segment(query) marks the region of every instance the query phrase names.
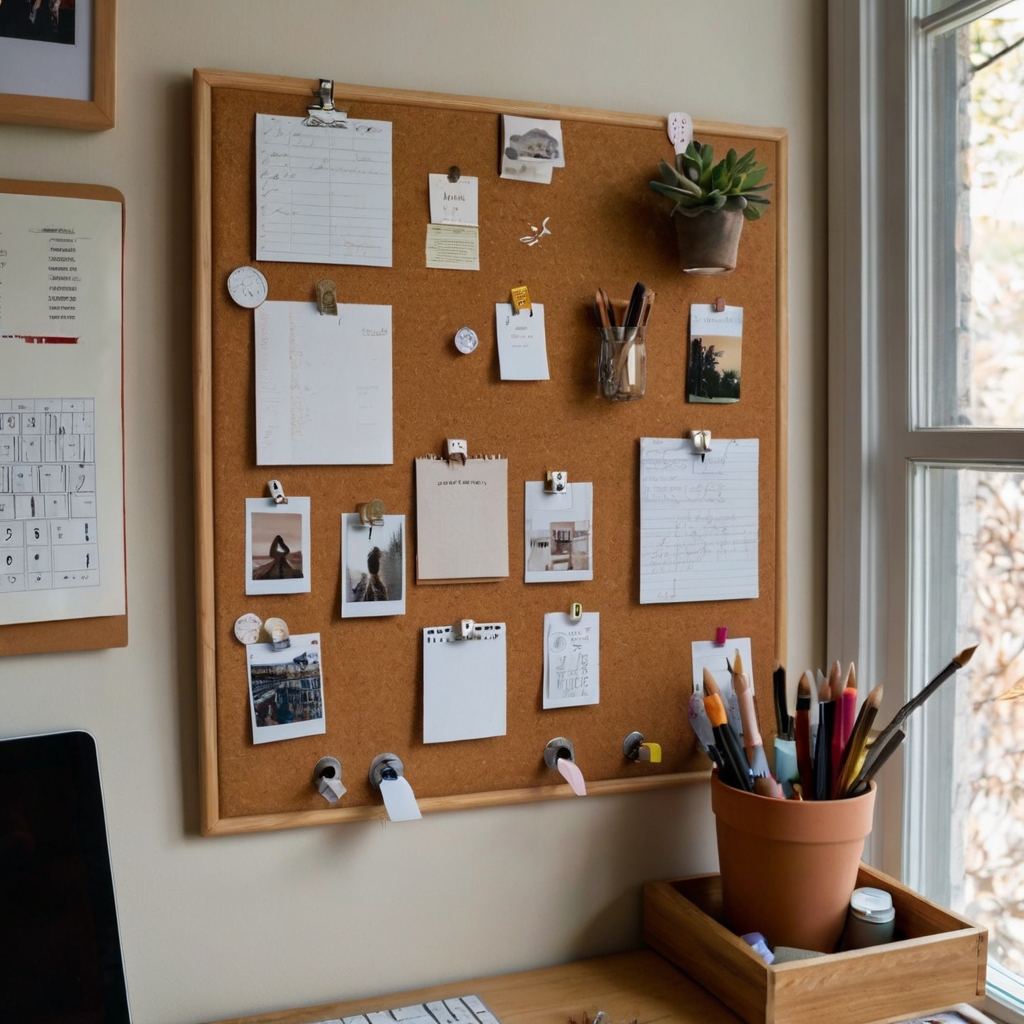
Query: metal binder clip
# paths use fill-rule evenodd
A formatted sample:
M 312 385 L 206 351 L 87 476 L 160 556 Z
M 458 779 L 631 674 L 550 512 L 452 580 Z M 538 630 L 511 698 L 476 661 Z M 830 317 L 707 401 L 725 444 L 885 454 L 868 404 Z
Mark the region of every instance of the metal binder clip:
M 466 618 L 459 620 L 453 624 L 453 638 L 458 641 L 481 639 L 475 628 L 475 620 Z
M 313 775 L 313 784 L 319 794 L 332 804 L 336 803 L 346 792 L 346 787 L 341 783 L 342 769 L 340 762 L 334 757 L 327 756 L 321 758 L 315 765 Z
M 568 476 L 566 471 L 556 471 L 550 470 L 546 472 L 545 483 L 545 490 L 550 493 L 562 493 L 566 492 L 568 484 Z
M 466 464 L 468 453 L 468 445 L 465 439 L 460 439 L 448 438 L 446 441 L 446 457 L 449 462 L 459 459 L 464 466 Z
M 629 734 L 623 741 L 623 754 L 628 760 L 655 763 L 660 763 L 662 758 L 660 744 L 645 742 L 642 733 L 635 731 Z
M 712 449 L 712 438 L 711 431 L 707 430 L 691 430 L 689 436 L 693 443 L 694 452 L 701 454 L 701 461 L 703 462 L 705 457 Z
M 583 613 L 583 607 L 581 602 L 573 602 L 570 607 L 569 618 L 570 622 L 574 624 L 578 623 L 581 621 Z
M 318 97 L 319 102 L 310 103 L 307 107 L 308 116 L 304 123 L 308 126 L 314 127 L 321 126 L 332 126 L 342 124 L 347 118 L 347 112 L 338 110 L 334 103 L 333 93 L 334 85 L 333 80 L 320 78 L 317 90 L 313 93 Z
M 528 287 L 524 285 L 511 288 L 511 304 L 513 309 L 513 313 L 517 315 L 524 309 L 529 309 L 531 317 L 533 316 L 532 305 L 528 289 Z
M 268 488 L 271 497 L 276 504 L 287 504 L 288 500 L 280 481 L 276 479 L 272 479 L 268 481 Z
M 453 164 L 449 169 L 447 177 L 449 182 L 453 183 L 457 183 L 462 175 L 459 167 Z
M 726 307 L 724 297 L 718 296 L 714 301 L 713 308 L 716 313 L 720 313 L 724 312 Z
M 316 300 L 318 311 L 321 315 L 338 316 L 337 304 L 337 291 L 335 283 L 329 279 L 322 279 L 316 283 Z

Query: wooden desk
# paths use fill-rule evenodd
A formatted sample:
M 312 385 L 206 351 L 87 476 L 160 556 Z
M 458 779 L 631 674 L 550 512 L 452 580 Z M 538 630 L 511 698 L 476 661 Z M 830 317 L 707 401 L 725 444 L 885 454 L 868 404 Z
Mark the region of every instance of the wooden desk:
M 609 1024 L 624 1024 L 635 1019 L 641 1024 L 740 1024 L 742 1020 L 655 952 L 644 950 L 518 973 L 456 982 L 413 991 L 352 1000 L 303 1009 L 239 1018 L 221 1024 L 303 1024 L 468 994 L 478 995 L 503 1024 L 567 1024 L 570 1017 L 581 1023 L 584 1010 L 592 1017 L 598 1009 L 609 1014 Z

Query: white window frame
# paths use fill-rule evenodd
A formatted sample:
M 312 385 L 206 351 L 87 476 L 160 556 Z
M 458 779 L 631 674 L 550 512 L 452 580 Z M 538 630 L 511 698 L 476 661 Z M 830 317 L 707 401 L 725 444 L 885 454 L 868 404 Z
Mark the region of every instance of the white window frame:
M 886 720 L 909 696 L 906 679 L 918 690 L 924 683 L 921 655 L 908 646 L 911 551 L 908 547 L 911 466 L 916 462 L 1024 463 L 1024 432 L 1002 430 L 911 429 L 913 402 L 921 397 L 911 385 L 929 368 L 914 364 L 913 351 L 927 353 L 929 347 L 915 343 L 928 331 L 931 279 L 925 258 L 930 240 L 926 201 L 933 162 L 920 155 L 926 141 L 921 88 L 927 32 L 958 27 L 1000 6 L 1004 0 L 959 0 L 930 15 L 934 0 L 829 0 L 828 29 L 829 359 L 828 382 L 828 536 L 827 655 L 855 661 L 863 684 L 887 683 L 881 719 Z M 871 863 L 919 888 L 927 868 L 920 853 L 936 827 L 923 779 L 926 736 L 921 725 L 883 773 L 873 831 L 864 854 Z M 1010 979 L 989 968 L 990 991 L 1013 993 Z M 1024 1018 L 990 1000 L 986 1008 L 1005 1020 L 1024 1024 Z

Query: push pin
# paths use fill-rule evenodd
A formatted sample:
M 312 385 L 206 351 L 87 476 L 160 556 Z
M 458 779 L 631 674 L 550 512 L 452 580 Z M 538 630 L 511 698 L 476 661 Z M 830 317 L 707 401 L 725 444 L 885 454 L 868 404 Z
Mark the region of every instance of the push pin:
M 581 621 L 583 613 L 583 605 L 579 602 L 573 602 L 571 605 L 569 615 L 569 619 L 571 623 L 576 624 Z
M 466 465 L 468 453 L 468 445 L 465 439 L 460 439 L 448 438 L 446 441 L 446 457 L 449 462 L 459 459 L 463 465 Z
M 714 300 L 713 307 L 715 312 L 720 313 L 724 312 L 726 307 L 724 298 L 720 296 Z
M 340 762 L 334 757 L 327 756 L 322 758 L 315 764 L 313 775 L 313 783 L 319 794 L 332 804 L 336 803 L 346 793 L 346 787 L 341 783 L 342 770 Z
M 316 283 L 316 299 L 318 311 L 321 315 L 338 316 L 336 283 L 329 279 L 322 279 Z
M 475 620 L 466 618 L 457 621 L 452 627 L 454 639 L 459 641 L 481 639 L 475 629 Z
M 566 471 L 556 471 L 550 470 L 546 472 L 545 483 L 545 490 L 550 493 L 566 493 L 568 485 L 568 477 Z
M 700 454 L 702 463 L 704 462 L 705 457 L 712 449 L 712 438 L 711 431 L 707 430 L 691 430 L 690 437 L 693 443 L 694 452 Z
M 718 646 L 724 646 L 727 640 L 728 630 L 726 626 L 720 626 L 716 628 L 715 645 Z
M 644 741 L 643 735 L 638 731 L 633 731 L 623 740 L 623 754 L 628 760 L 655 763 L 661 763 L 662 757 L 660 744 Z
M 284 620 L 280 618 L 268 618 L 264 624 L 264 628 L 270 639 L 271 646 L 274 651 L 280 651 L 289 648 L 291 645 L 289 628 Z
M 571 741 L 563 737 L 556 737 L 548 742 L 544 751 L 544 761 L 548 767 L 558 771 L 567 782 L 575 795 L 580 796 L 586 796 L 586 785 L 581 771 L 575 763 L 574 747 Z
M 375 498 L 368 502 L 364 502 L 356 504 L 356 510 L 359 516 L 361 525 L 369 526 L 368 540 L 372 539 L 372 531 L 375 526 L 380 527 L 384 526 L 385 506 L 381 499 Z
M 271 497 L 276 504 L 287 504 L 288 500 L 280 481 L 276 479 L 272 479 L 268 481 L 268 488 Z
M 449 169 L 447 177 L 449 182 L 453 183 L 457 183 L 462 175 L 459 167 L 453 164 Z

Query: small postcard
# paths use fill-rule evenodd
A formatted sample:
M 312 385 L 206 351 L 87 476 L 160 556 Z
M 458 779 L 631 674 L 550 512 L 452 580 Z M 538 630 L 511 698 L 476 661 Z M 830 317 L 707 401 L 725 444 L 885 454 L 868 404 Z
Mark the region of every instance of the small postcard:
M 563 493 L 549 493 L 541 481 L 525 481 L 525 583 L 588 581 L 593 579 L 593 484 L 589 482 L 570 482 Z
M 544 628 L 544 682 L 543 709 L 563 707 L 599 704 L 599 612 L 585 612 L 578 623 L 573 623 L 567 612 L 545 613 Z
M 405 615 L 405 515 L 385 515 L 382 526 L 370 526 L 362 524 L 358 513 L 343 513 L 341 522 L 342 534 L 341 557 L 341 614 L 342 618 Z
M 524 309 L 516 313 L 510 303 L 495 303 L 500 371 L 501 380 L 550 380 L 546 348 L 544 308 L 542 304 L 534 303 L 531 309 Z
M 292 635 L 290 647 L 276 652 L 271 644 L 253 644 L 246 647 L 253 739 L 255 744 L 285 740 L 326 733 L 323 685 L 320 655 L 320 633 Z
M 474 226 L 452 225 L 431 223 L 427 227 L 425 256 L 427 269 L 443 269 L 479 271 L 479 229 Z
M 687 375 L 687 397 L 689 402 L 723 404 L 739 402 L 740 397 L 740 384 L 743 308 L 738 306 L 726 306 L 723 312 L 716 312 L 713 305 L 691 304 L 690 335 Z
M 478 227 L 478 177 L 460 176 L 457 182 L 450 182 L 446 174 L 429 174 L 429 198 L 431 223 L 438 225 L 446 224 L 463 225 Z
M 738 704 L 729 669 L 739 651 L 744 671 L 754 692 L 754 677 L 750 637 L 730 639 L 723 645 L 718 645 L 713 641 L 694 641 L 691 645 L 693 691 L 703 693 L 703 672 L 706 667 L 710 671 L 721 691 L 729 723 L 740 737 L 743 733 Z
M 276 504 L 272 498 L 246 498 L 246 582 L 245 591 L 246 595 L 309 593 L 311 589 L 310 548 L 310 497 L 289 497 L 285 504 Z
M 510 161 L 543 164 L 552 167 L 565 167 L 565 161 L 561 122 L 556 120 L 543 120 L 503 114 L 502 121 L 503 144 L 502 149 L 504 158 Z

